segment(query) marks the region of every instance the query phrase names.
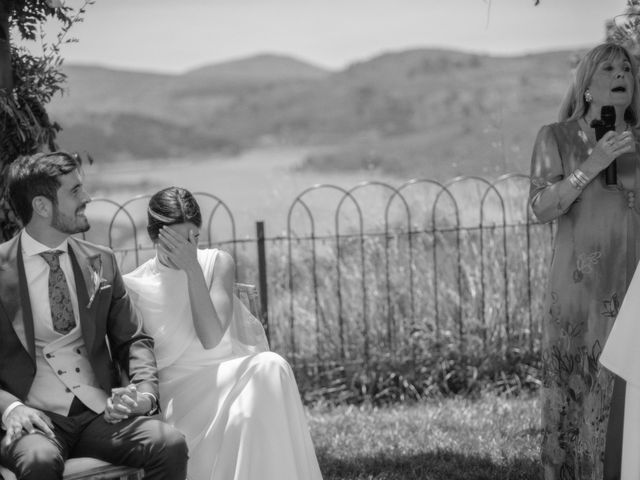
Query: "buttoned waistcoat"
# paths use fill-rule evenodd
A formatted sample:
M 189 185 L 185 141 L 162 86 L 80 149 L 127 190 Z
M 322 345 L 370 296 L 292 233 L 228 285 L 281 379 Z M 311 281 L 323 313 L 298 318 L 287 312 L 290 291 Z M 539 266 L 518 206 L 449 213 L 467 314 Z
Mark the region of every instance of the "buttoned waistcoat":
M 113 252 L 109 249 L 70 236 L 68 243 L 71 262 L 77 291 L 79 314 L 82 336 L 88 360 L 100 387 L 108 395 L 112 387 L 120 385 L 119 368 L 123 369 L 140 392 L 151 392 L 158 398 L 158 380 L 152 338 L 142 332 L 141 326 L 126 290 Z M 22 401 L 26 399 L 36 373 L 36 360 L 33 317 L 31 311 L 29 293 L 22 256 L 19 234 L 12 239 L 0 245 L 0 413 L 17 398 Z M 21 328 L 15 328 L 22 321 Z

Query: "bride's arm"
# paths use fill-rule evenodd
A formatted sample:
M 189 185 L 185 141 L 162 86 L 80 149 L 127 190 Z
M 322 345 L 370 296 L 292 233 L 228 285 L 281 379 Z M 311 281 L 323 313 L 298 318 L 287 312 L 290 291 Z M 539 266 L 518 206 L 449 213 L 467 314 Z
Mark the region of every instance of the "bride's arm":
M 188 289 L 195 331 L 204 348 L 209 349 L 214 348 L 220 341 L 231 319 L 233 311 L 233 289 L 235 278 L 235 267 L 231 255 L 222 251 L 218 252 L 215 263 L 213 279 L 210 292 L 201 267 L 197 259 L 197 251 L 196 242 L 192 232 L 190 238 L 186 239 L 169 227 L 163 227 L 160 232 L 160 247 L 162 251 L 175 265 L 186 273 L 188 280 Z

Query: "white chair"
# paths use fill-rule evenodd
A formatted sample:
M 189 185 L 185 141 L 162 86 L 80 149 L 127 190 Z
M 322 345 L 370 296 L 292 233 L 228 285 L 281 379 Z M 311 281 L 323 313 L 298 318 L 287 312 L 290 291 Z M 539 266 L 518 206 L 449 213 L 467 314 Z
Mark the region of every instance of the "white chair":
M 255 285 L 251 284 L 236 282 L 234 288 L 234 293 L 244 304 L 253 316 L 257 318 L 263 326 L 267 329 L 267 327 L 264 322 L 260 300 L 257 288 Z

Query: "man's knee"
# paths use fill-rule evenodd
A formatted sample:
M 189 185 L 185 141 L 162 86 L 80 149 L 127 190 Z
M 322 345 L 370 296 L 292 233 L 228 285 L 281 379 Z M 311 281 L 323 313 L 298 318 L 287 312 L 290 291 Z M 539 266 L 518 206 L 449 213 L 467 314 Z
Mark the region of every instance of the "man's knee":
M 144 465 L 145 471 L 148 477 L 154 479 L 184 479 L 186 475 L 188 456 L 188 449 L 184 435 L 172 426 L 158 420 L 149 422 L 153 425 L 147 425 L 155 434 L 149 448 L 149 453 L 146 464 Z
M 175 428 L 167 425 L 168 428 L 165 429 L 164 444 L 166 455 L 170 457 L 171 461 L 182 462 L 186 464 L 188 457 L 188 449 L 185 437 L 182 433 Z
M 181 432 L 174 427 L 158 419 L 151 419 L 146 422 L 146 427 L 151 434 L 149 436 L 150 441 L 149 446 L 151 455 L 155 456 L 165 463 L 176 461 L 180 463 L 183 459 L 185 464 L 188 457 L 188 450 L 185 437 Z
M 57 458 L 46 458 L 38 457 L 29 462 L 17 464 L 16 473 L 16 477 L 20 480 L 57 480 L 62 479 L 64 470 L 64 460 Z
M 15 442 L 14 444 L 3 449 L 2 456 L 3 465 L 4 464 L 15 473 L 16 477 L 21 480 L 56 480 L 62 478 L 64 469 L 64 459 L 59 449 L 54 443 L 37 438 L 39 434 L 28 435 Z

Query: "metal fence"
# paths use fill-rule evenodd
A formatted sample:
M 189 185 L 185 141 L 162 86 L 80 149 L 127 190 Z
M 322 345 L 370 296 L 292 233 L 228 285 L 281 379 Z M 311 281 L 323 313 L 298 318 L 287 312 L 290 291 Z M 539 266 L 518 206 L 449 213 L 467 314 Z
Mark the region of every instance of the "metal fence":
M 349 188 L 326 184 L 309 187 L 292 200 L 286 216 L 286 231 L 280 235 L 267 237 L 267 220 L 256 220 L 256 234 L 251 238 L 238 238 L 232 207 L 218 197 L 205 193 L 196 193 L 203 215 L 200 245 L 224 248 L 236 258 L 238 281 L 258 284 L 272 347 L 296 365 L 363 364 L 383 360 L 418 359 L 425 354 L 447 347 L 481 355 L 513 348 L 534 352 L 538 346 L 542 296 L 554 227 L 534 222 L 527 201 L 529 178 L 523 174 L 509 174 L 492 181 L 478 177 L 459 177 L 443 184 L 429 179 L 413 179 L 397 186 L 375 181 L 365 182 Z M 92 227 L 87 239 L 108 245 L 115 250 L 124 273 L 153 255 L 153 247 L 145 232 L 147 196 L 137 197 L 123 203 L 97 198 L 92 205 Z

